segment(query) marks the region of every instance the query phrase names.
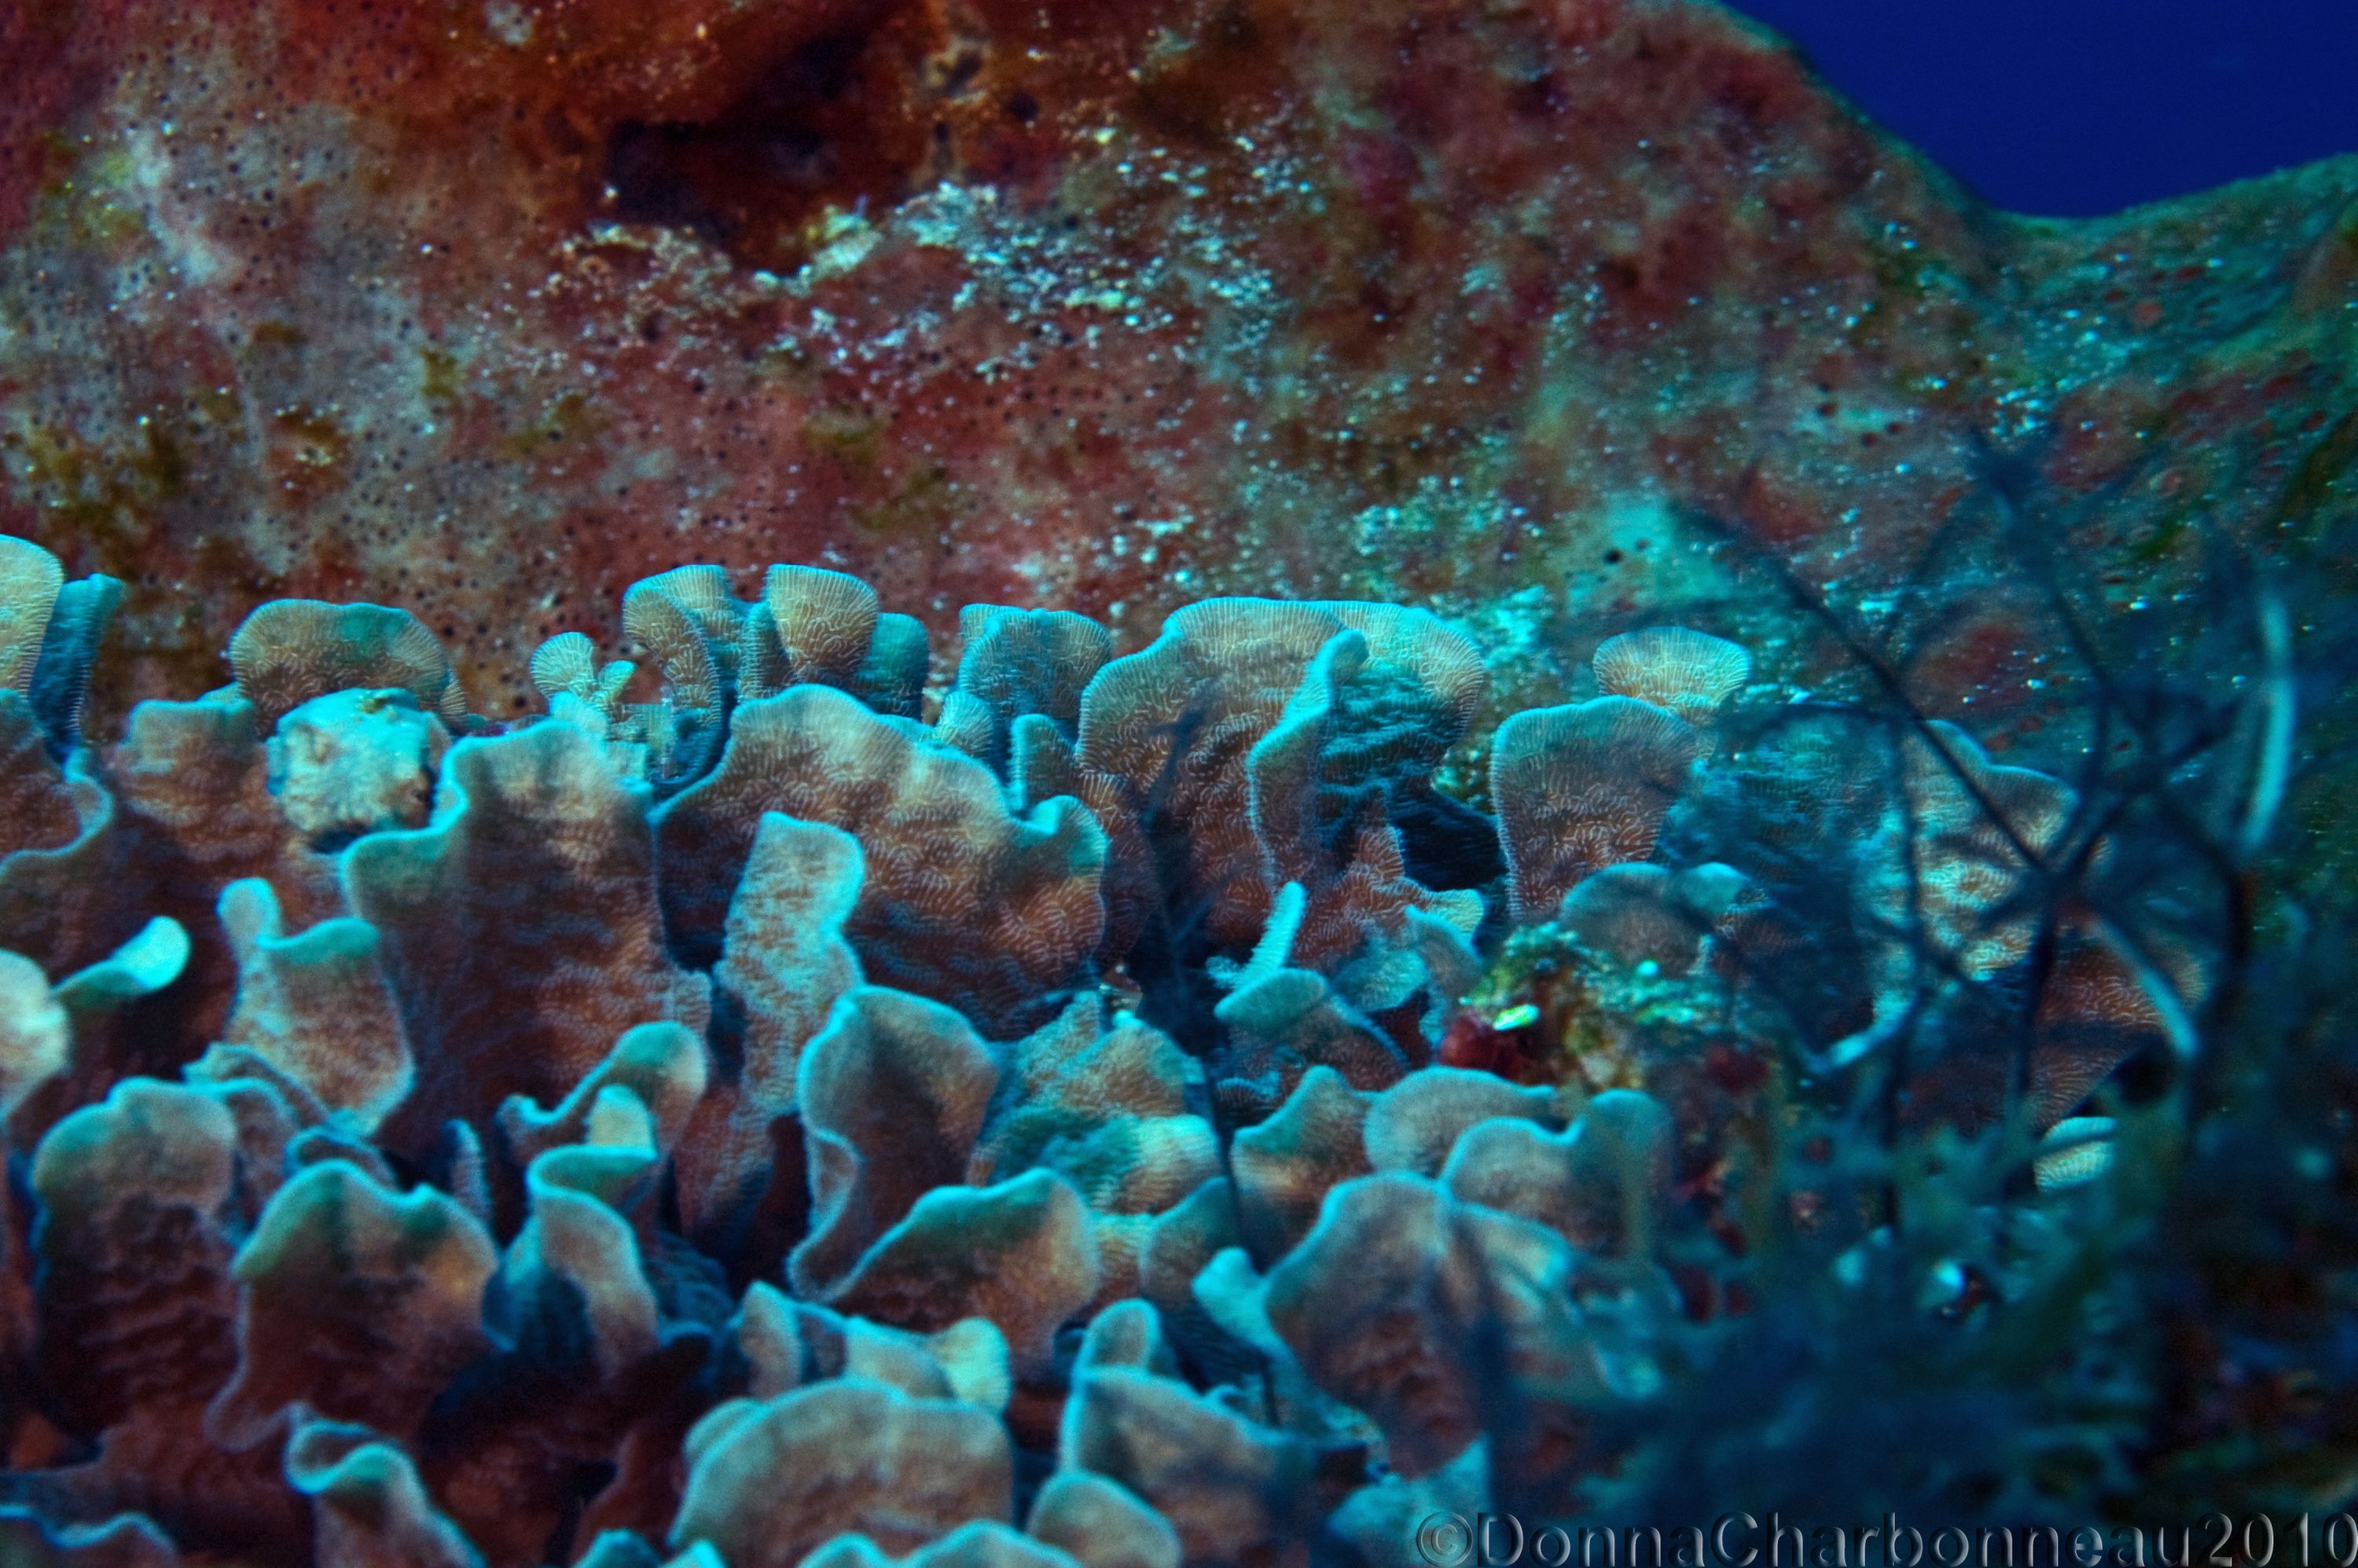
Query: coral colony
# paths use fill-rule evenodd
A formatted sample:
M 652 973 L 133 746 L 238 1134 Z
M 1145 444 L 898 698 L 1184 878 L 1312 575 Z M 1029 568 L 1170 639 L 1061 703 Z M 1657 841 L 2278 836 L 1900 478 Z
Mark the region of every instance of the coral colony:
M 2237 1562 L 2358 1560 L 2358 157 L 2085 224 L 1993 213 L 1841 105 L 1779 42 L 1700 0 L 1145 0 L 1098 5 L 83 0 L 0 14 L 0 1563 L 60 1566 L 1124 1568 L 1462 1563 L 1597 1525 L 1671 1562 L 1768 1543 L 1714 1521 L 1782 1519 L 1816 1562 L 1906 1561 L 1905 1529 L 2039 1531 L 2091 1568 L 2232 1530 Z

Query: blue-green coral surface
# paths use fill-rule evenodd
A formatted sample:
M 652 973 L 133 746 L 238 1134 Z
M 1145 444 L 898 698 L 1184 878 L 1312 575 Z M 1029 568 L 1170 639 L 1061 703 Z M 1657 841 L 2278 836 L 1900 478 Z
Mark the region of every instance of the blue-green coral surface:
M 531 661 L 547 711 L 498 723 L 472 714 L 431 631 L 399 611 L 283 600 L 255 611 L 229 650 L 236 681 L 191 703 L 143 703 L 111 746 L 80 735 L 72 701 L 108 591 L 8 539 L 0 1066 L 12 1150 L 6 1526 L 30 1561 L 468 1563 L 1194 1563 L 1455 1561 L 1458 1528 L 1688 1527 L 1773 1509 L 1841 1530 L 1895 1511 L 1929 1527 L 2156 1529 L 2205 1509 L 2330 1510 L 2352 1483 L 2351 1036 L 2336 1026 L 2345 897 L 2278 848 L 2336 774 L 2299 737 L 2336 700 L 2289 656 L 2285 589 L 2252 582 L 2212 682 L 2121 670 L 2123 740 L 2065 776 L 1993 758 L 1968 730 L 1892 701 L 1801 692 L 1731 639 L 1663 623 L 1606 638 L 1579 698 L 1480 729 L 1482 644 L 1427 611 L 1357 601 L 1206 600 L 1128 655 L 1077 614 L 977 607 L 946 685 L 925 689 L 925 640 L 842 573 L 781 565 L 746 601 L 709 568 L 651 578 L 624 608 L 645 673 L 568 633 Z

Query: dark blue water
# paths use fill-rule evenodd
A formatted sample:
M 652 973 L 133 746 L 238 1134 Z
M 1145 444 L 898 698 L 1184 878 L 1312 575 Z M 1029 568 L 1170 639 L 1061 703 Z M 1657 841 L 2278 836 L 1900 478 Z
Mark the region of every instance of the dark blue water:
M 1921 146 L 1992 202 L 2021 211 L 2055 215 L 2094 214 L 2358 148 L 2358 0 L 1733 0 L 1736 6 L 1793 37 L 1830 79 L 1881 122 Z

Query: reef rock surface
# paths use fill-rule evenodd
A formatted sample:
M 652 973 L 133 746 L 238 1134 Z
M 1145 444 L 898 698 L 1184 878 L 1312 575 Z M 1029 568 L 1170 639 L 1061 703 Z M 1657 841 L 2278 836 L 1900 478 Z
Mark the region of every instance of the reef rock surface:
M 265 599 L 370 600 L 427 615 L 484 712 L 527 708 L 525 652 L 646 574 L 687 558 L 752 575 L 776 559 L 838 566 L 941 631 L 967 601 L 1056 605 L 1097 615 L 1134 649 L 1175 605 L 1217 592 L 1414 600 L 1488 630 L 1502 698 L 1561 700 L 1585 652 L 1641 602 L 1775 649 L 1786 605 L 1740 587 L 1765 564 L 1866 615 L 1932 566 L 1940 601 L 1909 627 L 1915 697 L 2006 744 L 2064 711 L 2013 597 L 1975 589 L 1990 511 L 2028 512 L 2122 609 L 2168 606 L 2197 517 L 2266 549 L 2298 550 L 2358 451 L 2358 160 L 2344 159 L 2104 221 L 2051 223 L 1996 213 L 1855 114 L 1778 39 L 1713 5 L 1682 0 L 1144 0 L 1089 5 L 901 0 L 522 0 L 372 6 L 351 0 L 49 0 L 0 13 L 10 88 L 0 106 L 0 526 L 129 587 L 99 692 L 106 706 L 213 686 L 228 632 Z M 1801 644 L 1784 666 L 1803 682 L 1843 661 Z

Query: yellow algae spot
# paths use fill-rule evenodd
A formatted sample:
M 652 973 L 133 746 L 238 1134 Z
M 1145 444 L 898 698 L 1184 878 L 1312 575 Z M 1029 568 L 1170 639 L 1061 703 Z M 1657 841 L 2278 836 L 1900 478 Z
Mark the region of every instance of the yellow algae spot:
M 880 455 L 883 421 L 867 413 L 838 405 L 818 407 L 802 422 L 801 434 L 808 443 L 849 467 L 873 469 Z
M 445 351 L 434 349 L 422 349 L 419 353 L 421 372 L 421 395 L 427 403 L 438 410 L 446 408 L 457 401 L 460 392 L 460 366 L 456 356 Z
M 513 460 L 525 460 L 568 441 L 592 438 L 606 429 L 608 421 L 595 411 L 588 397 L 579 392 L 567 392 L 553 399 L 535 420 L 505 437 L 500 447 L 503 455 Z
M 945 466 L 935 462 L 917 469 L 890 501 L 852 508 L 850 517 L 855 525 L 870 533 L 927 535 L 939 534 L 967 508 L 959 487 Z
M 276 410 L 270 418 L 269 454 L 271 470 L 281 488 L 301 501 L 310 501 L 338 487 L 350 462 L 351 440 L 331 414 L 308 406 L 291 406 Z
M 289 406 L 273 414 L 274 447 L 285 460 L 305 468 L 319 469 L 341 465 L 349 457 L 349 440 L 331 416 L 316 408 Z
M 881 242 L 881 234 L 866 219 L 856 212 L 828 207 L 805 228 L 805 240 L 812 248 L 811 257 L 803 270 L 807 280 L 816 281 L 839 276 L 853 269 Z

